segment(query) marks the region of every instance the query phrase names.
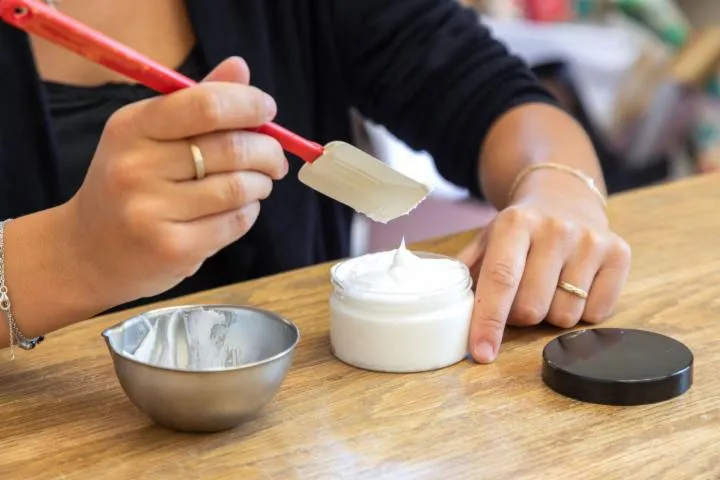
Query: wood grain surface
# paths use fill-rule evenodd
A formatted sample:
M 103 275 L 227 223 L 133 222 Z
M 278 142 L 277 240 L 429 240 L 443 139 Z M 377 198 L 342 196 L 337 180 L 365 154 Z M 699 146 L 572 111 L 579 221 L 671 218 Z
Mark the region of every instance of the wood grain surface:
M 109 356 L 100 335 L 102 329 L 132 315 L 129 311 L 85 322 L 52 335 L 34 352 L 22 352 L 15 362 L 0 361 L 0 479 L 374 479 L 709 479 L 720 478 L 720 379 L 715 373 L 720 357 L 720 176 L 709 176 L 617 196 L 610 201 L 613 226 L 633 244 L 633 270 L 618 311 L 606 325 L 644 328 L 673 336 L 691 347 L 696 357 L 695 385 L 685 396 L 658 405 L 622 408 L 583 404 L 558 396 L 542 385 L 539 373 L 542 347 L 561 331 L 549 327 L 508 331 L 499 361 L 485 367 L 466 362 L 438 372 L 406 375 L 368 373 L 343 365 L 330 355 L 328 333 L 328 264 L 183 298 L 174 303 L 221 303 L 250 304 L 274 310 L 296 322 L 303 332 L 293 367 L 274 402 L 256 419 L 232 431 L 211 435 L 179 434 L 156 426 L 129 402 L 117 382 Z M 422 249 L 454 254 L 473 233 L 427 242 Z

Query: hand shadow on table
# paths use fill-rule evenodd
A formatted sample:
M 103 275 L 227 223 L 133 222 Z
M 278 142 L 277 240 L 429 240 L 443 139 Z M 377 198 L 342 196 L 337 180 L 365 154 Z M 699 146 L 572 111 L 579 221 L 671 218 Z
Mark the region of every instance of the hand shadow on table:
M 505 329 L 502 342 L 504 345 L 510 343 L 521 343 L 523 344 L 530 343 L 543 338 L 553 338 L 561 334 L 572 330 L 557 327 L 547 323 L 540 323 L 542 324 L 531 326 L 512 326 L 508 325 Z M 580 324 L 578 327 L 582 327 Z
M 557 327 L 547 323 L 542 323 L 538 325 L 525 327 L 511 326 L 507 326 L 505 329 L 502 342 L 502 351 L 506 352 L 511 349 L 544 340 L 543 347 L 552 340 L 561 335 L 574 331 L 583 330 L 596 327 L 594 325 L 582 323 L 571 329 Z

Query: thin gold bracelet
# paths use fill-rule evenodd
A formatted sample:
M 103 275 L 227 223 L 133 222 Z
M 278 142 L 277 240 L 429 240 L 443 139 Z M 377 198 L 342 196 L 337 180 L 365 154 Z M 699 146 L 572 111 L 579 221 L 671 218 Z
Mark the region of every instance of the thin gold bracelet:
M 601 202 L 604 208 L 607 209 L 607 201 L 604 195 L 596 185 L 593 178 L 581 171 L 563 164 L 551 163 L 537 163 L 529 166 L 522 170 L 516 177 L 510 189 L 508 197 L 511 202 L 517 190 L 525 178 L 531 173 L 537 170 L 544 169 L 553 169 L 565 172 L 574 176 L 584 182 L 590 190 L 596 195 Z

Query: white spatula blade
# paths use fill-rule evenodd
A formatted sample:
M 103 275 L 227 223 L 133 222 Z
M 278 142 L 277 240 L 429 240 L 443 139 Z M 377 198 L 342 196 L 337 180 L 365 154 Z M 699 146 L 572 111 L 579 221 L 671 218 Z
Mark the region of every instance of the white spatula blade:
M 299 180 L 311 188 L 350 207 L 375 221 L 384 223 L 407 214 L 429 195 L 430 189 L 427 185 L 410 178 L 352 145 L 342 142 L 332 142 L 325 146 L 325 153 L 311 164 L 304 165 L 299 171 Z

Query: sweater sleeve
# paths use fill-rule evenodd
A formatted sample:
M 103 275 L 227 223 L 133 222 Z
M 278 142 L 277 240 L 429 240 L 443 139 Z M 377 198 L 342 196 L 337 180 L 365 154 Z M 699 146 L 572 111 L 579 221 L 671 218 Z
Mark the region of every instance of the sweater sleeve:
M 483 142 L 494 122 L 508 110 L 522 103 L 533 102 L 555 103 L 552 97 L 541 87 L 528 67 L 518 58 L 510 54 L 504 45 L 492 37 L 488 28 L 482 26 L 476 13 L 462 6 L 455 0 L 335 0 L 335 36 L 342 69 L 351 102 L 366 118 L 383 125 L 414 149 L 426 151 L 432 155 L 439 171 L 448 181 L 466 188 L 480 197 L 478 178 L 479 153 Z

